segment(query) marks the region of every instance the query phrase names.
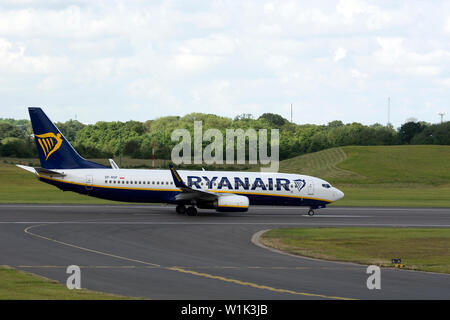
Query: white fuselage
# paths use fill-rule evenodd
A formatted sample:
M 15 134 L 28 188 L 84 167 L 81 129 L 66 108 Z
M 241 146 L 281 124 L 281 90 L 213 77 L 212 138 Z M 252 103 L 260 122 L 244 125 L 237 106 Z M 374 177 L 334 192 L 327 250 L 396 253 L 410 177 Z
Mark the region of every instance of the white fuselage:
M 338 189 L 333 187 L 327 182 L 319 178 L 303 175 L 279 173 L 208 171 L 197 171 L 179 170 L 179 175 L 188 186 L 194 189 L 223 194 L 237 194 L 249 197 L 250 204 L 293 205 L 302 205 L 314 207 L 333 202 L 342 198 L 344 194 Z M 90 195 L 102 198 L 114 199 L 125 202 L 128 197 L 130 201 L 171 203 L 173 195 L 181 191 L 175 186 L 170 170 L 124 169 L 78 169 L 52 170 L 64 174 L 64 176 L 53 176 L 45 174 L 39 174 L 40 179 L 56 185 L 63 189 L 79 192 L 84 189 Z

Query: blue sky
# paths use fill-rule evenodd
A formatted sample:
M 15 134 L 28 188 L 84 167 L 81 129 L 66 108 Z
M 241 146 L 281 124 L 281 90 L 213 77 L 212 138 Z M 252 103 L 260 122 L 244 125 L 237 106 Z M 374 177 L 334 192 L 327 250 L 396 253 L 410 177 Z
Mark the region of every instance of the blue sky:
M 397 128 L 409 118 L 435 123 L 439 121 L 438 112 L 450 113 L 450 1 L 369 1 L 349 0 L 327 1 L 140 1 L 36 0 L 0 1 L 0 117 L 28 118 L 26 106 L 42 106 L 52 119 L 62 122 L 74 117 L 85 123 L 100 121 L 148 120 L 167 115 L 183 115 L 193 112 L 212 113 L 230 118 L 243 113 L 251 113 L 256 117 L 266 112 L 274 112 L 290 119 L 290 103 L 294 106 L 293 122 L 324 124 L 333 120 L 370 124 L 387 122 L 387 99 L 391 97 L 391 121 Z

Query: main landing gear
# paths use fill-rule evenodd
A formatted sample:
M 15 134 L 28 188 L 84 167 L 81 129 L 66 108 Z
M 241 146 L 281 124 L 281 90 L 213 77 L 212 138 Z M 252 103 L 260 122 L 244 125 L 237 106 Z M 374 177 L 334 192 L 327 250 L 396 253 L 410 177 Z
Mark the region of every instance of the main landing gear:
M 193 205 L 186 208 L 184 205 L 177 205 L 176 210 L 176 211 L 178 214 L 182 214 L 186 213 L 189 216 L 196 216 L 197 214 L 197 210 L 195 206 L 193 206 Z
M 181 214 L 187 213 L 186 212 L 186 207 L 183 205 L 177 205 L 176 208 L 176 213 Z
M 308 211 L 308 215 L 311 216 L 313 216 L 315 213 L 313 209 L 311 207 Z

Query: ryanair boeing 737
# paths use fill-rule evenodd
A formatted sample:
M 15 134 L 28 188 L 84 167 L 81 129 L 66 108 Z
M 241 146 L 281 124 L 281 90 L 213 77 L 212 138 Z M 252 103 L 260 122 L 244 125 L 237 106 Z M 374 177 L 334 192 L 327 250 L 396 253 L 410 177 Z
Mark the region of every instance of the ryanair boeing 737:
M 193 216 L 197 214 L 197 208 L 206 209 L 213 209 L 220 212 L 246 212 L 250 205 L 296 206 L 309 207 L 308 215 L 314 215 L 314 209 L 323 208 L 328 204 L 343 198 L 344 193 L 320 178 L 296 174 L 248 172 L 195 171 L 183 170 L 177 171 L 171 164 L 168 170 L 121 169 L 110 159 L 111 168 L 87 160 L 80 156 L 41 109 L 42 108 L 29 108 L 29 112 L 41 166 L 36 168 L 22 165 L 17 166 L 35 174 L 40 181 L 53 185 L 64 191 L 71 191 L 99 198 L 127 202 L 164 203 L 176 205 L 176 212 Z

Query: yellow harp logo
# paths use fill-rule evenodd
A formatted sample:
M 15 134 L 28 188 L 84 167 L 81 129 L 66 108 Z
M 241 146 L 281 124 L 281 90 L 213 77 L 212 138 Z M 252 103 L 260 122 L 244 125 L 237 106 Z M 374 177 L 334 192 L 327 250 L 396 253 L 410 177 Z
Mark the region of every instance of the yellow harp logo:
M 59 149 L 62 143 L 61 135 L 59 132 L 56 136 L 54 133 L 50 132 L 51 133 L 47 133 L 39 135 L 35 135 L 42 149 L 47 160 L 51 154 L 52 154 L 57 150 Z

